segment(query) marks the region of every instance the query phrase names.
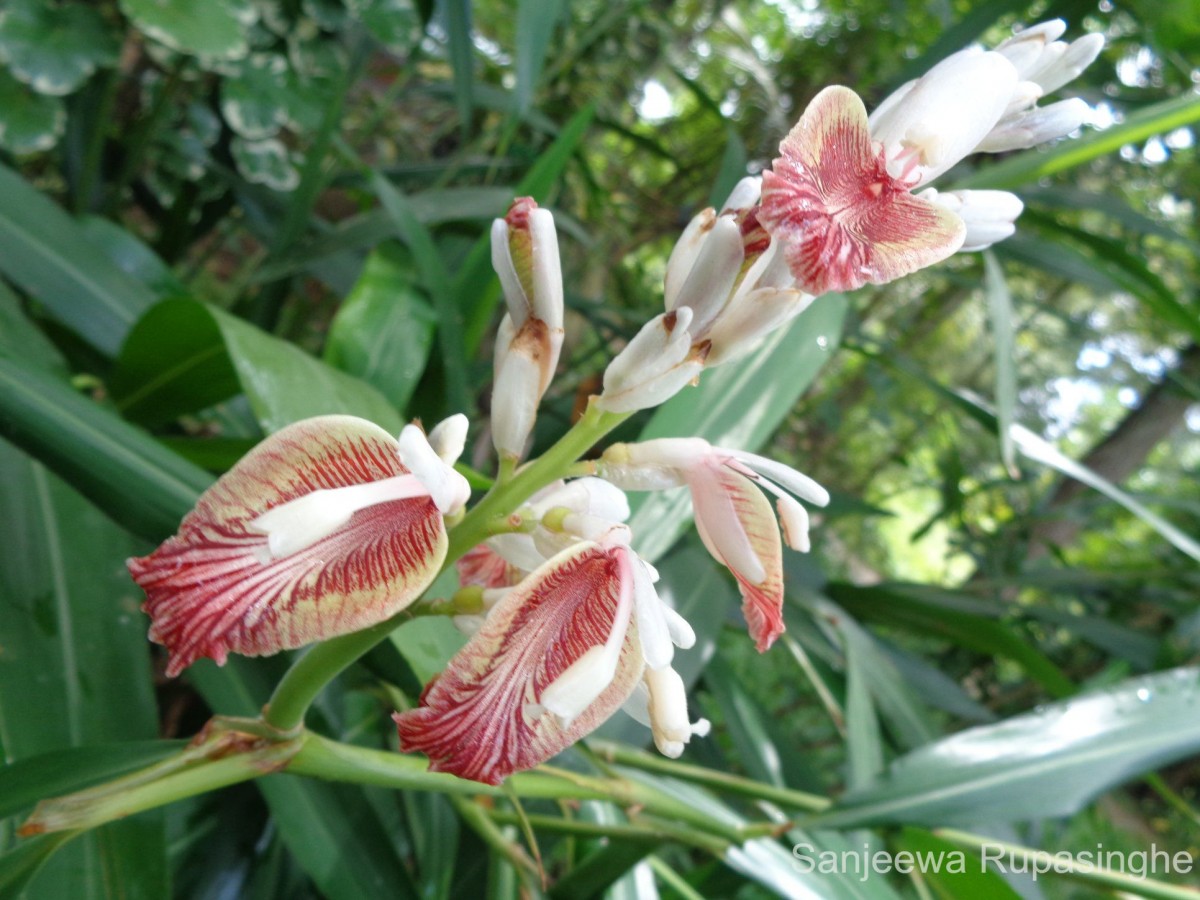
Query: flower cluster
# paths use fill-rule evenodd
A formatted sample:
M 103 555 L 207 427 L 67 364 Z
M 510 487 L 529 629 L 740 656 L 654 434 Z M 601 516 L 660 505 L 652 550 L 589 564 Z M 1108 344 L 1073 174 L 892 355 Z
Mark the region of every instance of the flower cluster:
M 305 420 L 270 436 L 205 493 L 172 539 L 128 567 L 146 593 L 151 638 L 168 646 L 171 676 L 205 655 L 222 663 L 229 652 L 262 656 L 378 625 L 417 602 L 445 564 L 456 563 L 461 588 L 446 608 L 470 640 L 423 692 L 418 707 L 395 715 L 401 749 L 426 753 L 432 768 L 490 784 L 556 755 L 622 708 L 647 725 L 660 752 L 673 757 L 710 725 L 691 719 L 673 655 L 696 642 L 692 627 L 656 592 L 656 570 L 633 549 L 626 492 L 687 488 L 702 543 L 736 581 L 748 630 L 761 653 L 784 631 L 783 548 L 809 550 L 809 512 L 830 500 L 822 486 L 787 465 L 690 436 L 611 445 L 580 472 L 573 458 L 539 483 L 535 464 L 518 468 L 563 342 L 563 291 L 554 218 L 530 198 L 519 198 L 492 229 L 493 260 L 507 304 L 495 345 L 491 435 L 502 466 L 493 495 L 512 502 L 498 513 L 484 502 L 469 511 L 470 488 L 454 466 L 467 441 L 468 419 L 455 415 L 427 433 L 414 423 L 394 438 L 369 422 L 341 415 Z M 870 115 L 853 90 L 835 86 L 818 93 L 780 147 L 781 156 L 762 177 L 742 180 L 721 210 L 705 209 L 688 225 L 667 262 L 663 309 L 612 359 L 586 421 L 608 421 L 595 438 L 633 412 L 660 404 L 698 378 L 705 368 L 744 356 L 823 293 L 888 282 L 961 251 L 980 249 L 1011 234 L 1022 203 L 1012 194 L 995 191 L 939 191 L 926 186 L 970 153 L 1010 150 L 1065 135 L 1085 121 L 1089 108 L 1079 99 L 1038 107 L 1037 101 L 1078 74 L 1101 49 L 1097 35 L 1063 44 L 1061 21 L 1026 29 L 993 51 L 962 50 L 890 96 Z

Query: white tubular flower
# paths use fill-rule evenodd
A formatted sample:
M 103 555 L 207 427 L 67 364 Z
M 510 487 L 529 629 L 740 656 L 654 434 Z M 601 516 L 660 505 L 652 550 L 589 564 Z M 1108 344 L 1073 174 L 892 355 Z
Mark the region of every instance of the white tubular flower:
M 693 313 L 689 307 L 662 314 L 648 322 L 610 363 L 604 374 L 603 391 L 597 402 L 601 409 L 614 413 L 629 412 L 651 407 L 664 402 L 697 377 L 703 369 L 709 348 L 705 342 L 695 346 L 689 329 Z
M 916 195 L 949 210 L 959 216 L 966 225 L 966 236 L 959 252 L 968 252 L 981 250 L 1012 235 L 1015 231 L 1015 221 L 1023 209 L 1023 202 L 1016 196 L 1008 192 L 992 190 L 968 190 L 948 192 L 939 192 L 934 188 L 929 188 Z
M 655 744 L 660 753 L 670 758 L 678 758 L 692 736 L 706 736 L 710 730 L 710 723 L 704 718 L 692 724 L 688 713 L 685 688 L 682 679 L 674 669 L 668 666 L 660 669 L 646 668 L 644 680 L 648 693 L 647 713 Z
M 531 197 L 515 199 L 505 219 L 496 219 L 492 229 L 492 261 L 502 285 L 508 308 L 498 331 L 494 364 L 495 379 L 492 402 L 492 429 L 494 446 L 502 456 L 519 459 L 531 431 L 538 405 L 556 369 L 563 338 L 563 288 L 556 232 L 551 212 L 538 208 Z

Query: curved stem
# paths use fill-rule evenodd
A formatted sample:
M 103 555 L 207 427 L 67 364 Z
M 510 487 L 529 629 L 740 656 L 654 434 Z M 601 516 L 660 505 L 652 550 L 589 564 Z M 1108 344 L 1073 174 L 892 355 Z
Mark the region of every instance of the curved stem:
M 579 458 L 599 440 L 629 417 L 627 413 L 606 413 L 592 403 L 578 422 L 542 456 L 521 468 L 507 482 L 499 483 L 450 530 L 448 550 L 443 566 L 443 571 L 487 537 L 496 518 L 509 515 L 539 489 L 568 473 Z M 270 726 L 288 733 L 300 726 L 310 705 L 329 682 L 411 617 L 407 610 L 362 631 L 329 640 L 315 646 L 297 660 L 277 686 L 264 713 L 264 719 Z

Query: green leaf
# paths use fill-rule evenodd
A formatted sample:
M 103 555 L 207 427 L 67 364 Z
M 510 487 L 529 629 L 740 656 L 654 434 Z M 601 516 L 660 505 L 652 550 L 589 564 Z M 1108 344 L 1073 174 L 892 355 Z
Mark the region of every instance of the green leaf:
M 473 90 L 474 86 L 474 49 L 470 0 L 437 0 L 436 4 L 440 12 L 448 41 L 449 61 L 452 68 L 455 99 L 462 133 L 467 134 L 474 104 Z
M 699 387 L 686 388 L 658 409 L 640 434 L 639 440 L 663 437 L 697 436 L 713 443 L 753 452 L 765 443 L 812 382 L 837 345 L 848 306 L 844 296 L 830 294 L 820 298 L 788 326 L 775 333 L 751 356 L 703 374 Z M 692 515 L 687 491 L 631 496 L 632 515 L 630 521 L 640 555 L 652 562 L 664 554 L 686 529 Z
M 68 373 L 66 362 L 57 349 L 33 323 L 23 313 L 18 298 L 0 280 L 0 356 L 18 362 L 24 362 L 37 369 L 56 374 L 65 378 Z
M 1179 550 L 1200 561 L 1200 543 L 1169 522 L 1152 511 L 1135 498 L 1083 465 L 1068 457 L 1051 444 L 1022 426 L 1014 425 L 1012 429 L 1013 438 L 1018 450 L 1030 459 L 1048 466 L 1103 494 L 1119 504 L 1143 521 Z
M 448 409 L 464 412 L 472 407 L 468 390 L 466 368 L 468 357 L 464 346 L 463 329 L 463 312 L 451 287 L 450 277 L 431 233 L 417 217 L 409 200 L 377 170 L 372 176 L 372 184 L 399 235 L 409 247 L 437 313 L 439 353 L 446 381 Z
M 174 531 L 181 517 L 189 510 L 199 493 L 210 484 L 213 478 L 156 443 L 150 436 L 79 394 L 58 379 L 0 358 L 0 433 L 42 462 L 102 509 L 112 519 L 143 537 L 160 540 Z
M 230 150 L 239 173 L 249 182 L 262 185 L 274 191 L 281 192 L 292 192 L 301 184 L 301 176 L 286 146 L 276 138 L 250 140 L 238 135 L 230 141 Z
M 116 354 L 124 337 L 139 315 L 156 301 L 152 291 L 114 266 L 88 239 L 72 218 L 11 170 L 0 165 L 0 270 L 11 282 L 39 300 L 57 318 L 93 346 L 110 356 Z
M 159 424 L 217 403 L 242 390 L 262 427 L 270 433 L 306 417 L 338 413 L 357 415 L 398 434 L 403 423 L 396 411 L 375 388 L 310 356 L 301 349 L 219 309 L 188 299 L 173 299 L 158 304 L 138 322 L 122 350 L 109 385 L 118 407 L 128 417 L 146 424 Z
M 748 156 L 745 144 L 732 125 L 726 123 L 726 142 L 718 171 L 708 199 L 708 205 L 719 210 L 739 180 L 746 176 Z
M 417 284 L 408 253 L 395 244 L 384 244 L 369 255 L 359 279 L 340 307 L 331 324 L 324 354 L 325 362 L 374 386 L 398 409 L 405 409 L 425 369 L 431 348 L 436 317 Z
M 80 3 L 49 4 L 33 0 L 6 0 L 4 14 L 0 18 L 0 61 L 7 64 L 12 74 L 39 94 L 60 96 L 72 93 L 100 66 L 111 66 L 116 62 L 119 45 L 115 32 L 111 30 L 98 10 Z
M 1081 138 L 1063 141 L 1048 151 L 1034 149 L 1014 155 L 1000 163 L 986 167 L 956 182 L 952 188 L 1011 188 L 1071 169 L 1118 150 L 1123 146 L 1187 126 L 1200 120 L 1200 96 L 1189 94 L 1147 107 L 1129 116 L 1123 122 L 1100 131 L 1091 131 Z
M 23 896 L 23 892 L 58 850 L 79 833 L 71 831 L 39 836 L 22 842 L 16 849 L 0 856 L 0 898 L 13 898 Z
M 0 549 L 0 648 L 0 755 L 9 760 L 30 760 L 50 751 L 96 743 L 153 738 L 157 732 L 157 716 L 144 619 L 138 610 L 139 594 L 124 570 L 123 560 L 134 551 L 134 542 L 85 500 L 10 445 L 0 443 L 0 520 L 23 526 L 11 530 Z M 111 824 L 81 840 L 49 862 L 37 876 L 36 885 L 43 896 L 67 896 L 72 885 L 108 883 L 115 895 L 154 898 L 166 891 L 165 837 L 159 812 Z
M 208 60 L 224 60 L 241 58 L 247 54 L 249 32 L 257 17 L 254 6 L 246 0 L 209 0 L 200 4 L 190 0 L 120 0 L 121 11 L 144 33 L 174 51 Z
M 1016 473 L 1015 449 L 1010 429 L 1013 422 L 1017 396 L 1014 321 L 1012 301 L 1002 269 L 991 250 L 983 253 L 985 270 L 984 286 L 986 294 L 994 344 L 996 412 L 1002 462 L 1010 473 Z
M 723 721 L 736 749 L 736 757 L 755 780 L 781 787 L 786 786 L 780 750 L 767 730 L 768 714 L 746 691 L 723 658 L 717 655 L 708 663 L 705 685 L 720 707 Z
M 935 596 L 928 591 L 918 595 L 902 586 L 876 586 L 864 587 L 831 582 L 824 590 L 828 595 L 858 618 L 904 628 L 921 635 L 934 635 L 979 652 L 1011 659 L 1055 696 L 1066 696 L 1074 692 L 1076 686 L 1058 667 L 1021 637 L 1015 630 L 976 611 L 984 605 L 970 606 L 959 598 Z
M 67 117 L 62 101 L 55 97 L 39 94 L 14 78 L 4 69 L 0 67 L 0 147 L 18 156 L 45 151 L 54 147 L 65 130 Z
M 871 824 L 896 823 L 953 825 L 1049 818 L 1072 814 L 1099 793 L 1151 769 L 1185 758 L 1200 750 L 1200 718 L 1194 714 L 1200 691 L 1200 668 L 1182 668 L 1122 682 L 1118 686 L 1061 702 L 991 725 L 972 728 L 908 754 L 894 762 L 883 778 L 869 787 L 850 792 L 828 810 L 808 822 L 814 827 L 843 829 Z
M 518 0 L 516 22 L 516 76 L 515 97 L 518 112 L 523 113 L 531 106 L 536 86 L 543 67 L 554 29 L 567 7 L 566 0 Z
M 158 296 L 187 294 L 187 290 L 171 269 L 147 246 L 130 232 L 108 219 L 99 216 L 85 215 L 78 218 L 78 225 L 90 243 L 100 250 L 119 269 L 148 287 Z
M 980 864 L 975 855 L 967 854 L 961 869 L 948 863 L 938 864 L 939 860 L 946 861 L 954 859 L 960 848 L 922 829 L 904 828 L 897 842 L 896 852 L 906 851 L 918 859 L 925 859 L 931 862 L 918 868 L 923 880 L 940 900 L 956 900 L 967 897 L 977 900 L 1020 900 L 1021 896 L 1000 875 Z

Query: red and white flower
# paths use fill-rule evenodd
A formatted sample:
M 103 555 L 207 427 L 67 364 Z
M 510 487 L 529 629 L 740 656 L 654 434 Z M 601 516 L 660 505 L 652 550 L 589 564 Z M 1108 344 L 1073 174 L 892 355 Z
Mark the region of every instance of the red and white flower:
M 625 703 L 644 680 L 651 684 L 670 676 L 650 674 L 669 670 L 674 646 L 690 647 L 696 638 L 686 623 L 656 596 L 652 571 L 625 543 L 619 530 L 602 542 L 582 541 L 555 555 L 501 597 L 470 641 L 423 692 L 419 708 L 395 715 L 402 750 L 428 754 L 431 769 L 490 784 L 549 759 L 596 728 Z M 678 720 L 686 718 L 686 703 L 672 683 L 658 691 L 661 706 L 655 738 L 678 753 L 686 739 Z M 705 723 L 688 724 L 688 735 L 708 730 Z
M 944 259 L 962 248 L 977 249 L 1012 232 L 999 218 L 1020 213 L 1020 201 L 1001 192 L 912 195 L 912 191 L 929 183 L 971 153 L 1017 149 L 1059 137 L 1081 126 L 1091 111 L 1079 98 L 1036 109 L 1036 100 L 1078 75 L 1097 55 L 1104 39 L 1093 34 L 1067 45 L 1055 40 L 1066 27 L 1058 20 L 1025 30 L 993 52 L 972 48 L 956 53 L 892 94 L 868 117 L 860 99 L 849 88 L 834 86 L 819 92 L 780 146 L 781 156 L 764 175 L 760 219 L 773 240 L 784 244 L 784 255 L 799 287 L 812 294 L 856 288 L 867 283 L 883 284 Z
M 418 426 L 408 425 L 397 439 L 369 421 L 347 416 L 325 416 L 294 423 L 261 443 L 203 494 L 175 534 L 150 555 L 127 561 L 132 577 L 146 592 L 145 610 L 151 617 L 150 637 L 171 651 L 167 674 L 174 677 L 198 658 L 210 657 L 223 665 L 228 652 L 265 656 L 364 628 L 393 616 L 418 597 L 437 574 L 448 545 L 442 516 L 458 512 L 469 497 L 469 486 L 450 464 L 461 450 L 466 427 L 465 417 L 453 417 L 426 437 Z
M 828 504 L 829 494 L 813 480 L 783 464 L 750 453 L 716 447 L 699 438 L 681 438 L 612 445 L 602 456 L 598 468 L 600 475 L 627 490 L 657 490 L 686 485 L 690 490 L 698 533 L 710 553 L 733 573 L 743 598 L 743 612 L 759 652 L 765 651 L 784 630 L 782 615 L 783 591 L 781 528 L 788 547 L 805 553 L 809 548 L 808 513 L 796 496 L 818 507 Z M 777 495 L 775 513 L 759 487 Z

